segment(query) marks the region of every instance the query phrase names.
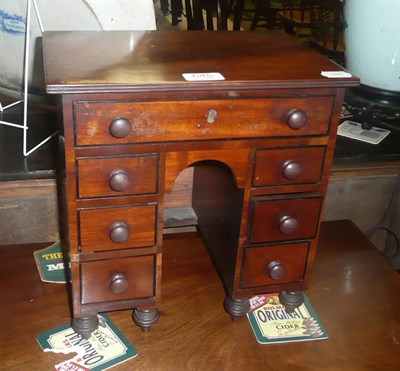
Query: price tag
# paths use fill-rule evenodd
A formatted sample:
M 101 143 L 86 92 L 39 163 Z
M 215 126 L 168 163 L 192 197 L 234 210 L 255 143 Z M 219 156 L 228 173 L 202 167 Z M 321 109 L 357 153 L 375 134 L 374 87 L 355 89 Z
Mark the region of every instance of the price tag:
M 321 71 L 321 75 L 325 77 L 332 78 L 350 78 L 352 75 L 350 73 L 343 71 Z
M 212 72 L 208 73 L 184 73 L 182 74 L 183 78 L 187 81 L 216 81 L 225 80 L 224 76 L 221 74 L 217 72 Z

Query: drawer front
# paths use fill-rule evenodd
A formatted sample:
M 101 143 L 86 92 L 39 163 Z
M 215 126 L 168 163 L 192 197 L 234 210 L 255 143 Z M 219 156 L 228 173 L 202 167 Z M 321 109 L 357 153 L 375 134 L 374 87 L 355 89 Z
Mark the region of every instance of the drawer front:
M 327 135 L 333 100 L 333 97 L 313 97 L 311 98 L 282 98 L 260 99 L 226 100 L 192 101 L 130 102 L 115 102 L 103 103 L 97 102 L 75 103 L 75 120 L 77 136 L 77 145 L 86 145 L 147 142 L 236 138 L 305 135 Z
M 241 278 L 241 287 L 246 288 L 269 285 L 273 285 L 298 282 L 302 281 L 305 273 L 309 247 L 308 241 L 303 243 L 299 243 L 258 247 L 249 247 L 245 251 L 244 263 Z
M 250 243 L 257 243 L 297 239 L 313 238 L 315 236 L 320 214 L 322 201 L 322 197 L 309 197 L 307 198 L 286 199 L 271 200 L 253 199 L 252 212 L 252 220 L 250 234 Z
M 321 146 L 317 147 L 293 148 L 256 150 L 255 169 L 253 180 L 253 187 L 294 184 L 309 183 L 319 182 L 321 178 L 325 154 L 325 147 Z
M 155 296 L 155 256 L 154 255 L 143 256 L 81 263 L 81 300 L 82 304 L 141 298 Z
M 79 212 L 80 226 L 80 240 L 82 252 L 88 252 L 140 247 L 154 246 L 155 242 L 156 216 L 157 209 L 155 205 L 118 207 L 82 210 Z
M 84 159 L 78 160 L 79 198 L 86 198 L 140 194 L 149 194 L 157 192 L 157 180 L 158 156 L 153 155 L 147 156 L 134 156 L 106 158 Z

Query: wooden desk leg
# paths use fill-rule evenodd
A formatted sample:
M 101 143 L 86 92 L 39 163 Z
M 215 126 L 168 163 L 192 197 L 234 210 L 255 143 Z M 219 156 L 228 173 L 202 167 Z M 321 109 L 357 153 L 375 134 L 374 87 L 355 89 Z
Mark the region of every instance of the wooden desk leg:
M 88 339 L 89 339 L 93 331 L 97 330 L 98 329 L 99 321 L 97 315 L 81 318 L 73 318 L 72 323 L 72 329 L 77 333 L 83 337 L 81 338 Z
M 132 314 L 132 318 L 134 322 L 134 323 L 141 327 L 142 331 L 144 332 L 148 332 L 151 328 L 154 323 L 159 319 L 159 314 L 158 309 L 145 310 L 141 310 L 135 309 Z
M 227 313 L 231 315 L 232 320 L 236 321 L 237 320 L 238 320 L 247 313 L 250 308 L 250 303 L 248 299 L 235 299 L 229 296 L 227 296 L 224 301 L 224 308 Z
M 285 308 L 286 312 L 290 313 L 292 312 L 304 302 L 304 293 L 301 291 L 283 291 L 279 293 L 279 297 L 281 304 L 285 306 Z

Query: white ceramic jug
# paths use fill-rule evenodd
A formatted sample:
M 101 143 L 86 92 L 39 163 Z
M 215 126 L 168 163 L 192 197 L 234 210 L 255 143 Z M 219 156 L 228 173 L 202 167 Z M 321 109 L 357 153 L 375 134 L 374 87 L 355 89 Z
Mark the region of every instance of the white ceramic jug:
M 379 89 L 396 92 L 400 92 L 400 0 L 344 0 L 345 30 L 344 29 L 346 66 L 352 73 L 360 77 L 362 84 Z

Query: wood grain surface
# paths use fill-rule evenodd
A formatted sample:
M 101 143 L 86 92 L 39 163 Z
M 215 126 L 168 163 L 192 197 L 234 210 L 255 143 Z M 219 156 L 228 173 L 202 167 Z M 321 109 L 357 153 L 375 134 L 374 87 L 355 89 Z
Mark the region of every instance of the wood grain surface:
M 287 86 L 301 88 L 358 85 L 358 79 L 354 76 L 331 79 L 321 76 L 321 71 L 341 71 L 341 67 L 293 38 L 278 31 L 262 32 L 244 32 L 236 33 L 222 31 L 212 34 L 212 43 L 209 34 L 205 32 L 191 31 L 178 33 L 154 31 L 78 32 L 60 32 L 46 31 L 43 38 L 44 57 L 46 61 L 46 88 L 48 93 L 116 92 L 148 90 L 149 85 L 160 90 L 166 87 L 177 90 L 190 87 L 194 91 L 210 85 L 208 81 L 184 81 L 182 73 L 201 73 L 220 72 L 225 79 L 214 84 L 215 89 L 245 82 L 249 86 L 253 86 L 272 88 L 277 87 L 282 88 L 282 83 Z
M 258 344 L 246 319 L 233 323 L 222 307 L 224 292 L 222 286 L 199 237 L 195 233 L 165 236 L 162 297 L 160 308 L 160 321 L 154 325 L 150 332 L 144 333 L 131 322 L 131 311 L 121 311 L 108 314 L 139 352 L 138 357 L 115 367 L 114 370 L 268 370 L 396 370 L 400 362 L 400 275 L 386 262 L 352 223 L 348 221 L 323 222 L 313 274 L 312 284 L 306 293 L 329 333 L 328 340 L 268 345 Z M 33 257 L 34 250 L 46 245 L 1 246 L 0 277 L 0 370 L 51 370 L 54 364 L 63 360 L 66 356 L 43 353 L 35 339 L 39 333 L 68 322 L 70 318 L 66 286 L 62 284 L 48 284 L 40 281 Z

